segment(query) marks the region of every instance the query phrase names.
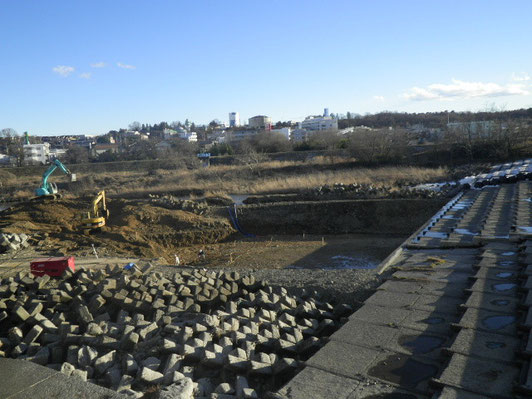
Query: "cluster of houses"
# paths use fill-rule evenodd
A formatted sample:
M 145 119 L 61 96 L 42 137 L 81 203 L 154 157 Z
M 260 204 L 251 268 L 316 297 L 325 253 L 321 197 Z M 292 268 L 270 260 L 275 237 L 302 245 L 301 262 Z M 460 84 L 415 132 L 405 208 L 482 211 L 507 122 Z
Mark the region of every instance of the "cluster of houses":
M 207 128 L 201 126 L 196 133 L 194 125 L 187 121 L 184 125 L 180 124 L 174 127 L 147 131 L 128 130 L 112 131 L 102 136 L 77 135 L 63 136 L 40 136 L 39 144 L 23 144 L 23 163 L 30 165 L 45 165 L 55 158 L 62 159 L 70 148 L 78 147 L 85 149 L 90 157 L 96 158 L 105 153 L 116 153 L 125 151 L 144 142 L 151 143 L 157 152 L 162 154 L 169 152 L 176 140 L 191 143 L 197 143 L 200 149 L 208 151 L 213 144 L 237 144 L 262 132 L 268 132 L 282 134 L 288 140 L 292 142 L 300 142 L 308 140 L 311 136 L 325 131 L 334 132 L 340 135 L 362 130 L 373 130 L 369 127 L 361 126 L 338 130 L 338 119 L 329 114 L 329 110 L 325 108 L 322 115 L 308 116 L 302 122 L 282 124 L 284 127 L 274 128 L 270 117 L 263 115 L 258 115 L 248 119 L 248 124 L 241 126 L 238 112 L 230 112 L 228 125 L 223 124 L 211 125 Z M 486 122 L 448 123 L 447 132 L 465 130 L 482 134 L 492 129 L 492 122 Z M 443 133 L 443 129 L 428 129 L 421 124 L 411 126 L 407 129 L 418 137 L 432 141 L 439 139 Z M 20 158 L 3 154 L 0 145 L 0 166 L 16 165 Z

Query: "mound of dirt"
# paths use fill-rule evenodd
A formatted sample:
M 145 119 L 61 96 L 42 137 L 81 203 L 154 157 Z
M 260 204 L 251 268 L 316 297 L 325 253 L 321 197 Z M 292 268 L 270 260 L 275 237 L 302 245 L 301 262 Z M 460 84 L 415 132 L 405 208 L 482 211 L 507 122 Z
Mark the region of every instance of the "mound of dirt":
M 188 245 L 214 243 L 224 239 L 235 232 L 226 219 L 199 215 L 181 210 L 166 209 L 146 202 L 115 199 L 108 201 L 110 216 L 105 227 L 100 231 L 88 236 L 84 235 L 80 225 L 82 214 L 88 210 L 91 198 L 81 198 L 77 200 L 62 200 L 44 203 L 28 202 L 17 205 L 2 213 L 0 224 L 0 232 L 25 233 L 35 238 L 34 243 L 52 254 L 62 253 L 82 255 L 92 251 L 92 245 L 98 248 L 98 253 L 148 258 L 163 257 L 172 263 L 177 249 Z

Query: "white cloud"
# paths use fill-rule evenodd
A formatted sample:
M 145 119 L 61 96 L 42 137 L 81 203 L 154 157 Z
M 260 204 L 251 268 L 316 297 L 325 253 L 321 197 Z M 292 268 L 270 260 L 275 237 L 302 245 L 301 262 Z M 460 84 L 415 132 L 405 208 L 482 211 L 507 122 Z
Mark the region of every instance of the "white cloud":
M 379 96 L 376 95 L 372 97 L 374 98 L 372 99 L 382 102 L 385 100 L 384 96 Z
M 512 75 L 512 79 L 513 81 L 522 82 L 531 80 L 531 78 L 529 74 L 527 73 L 523 73 L 519 74 L 513 73 Z
M 106 66 L 107 65 L 103 62 L 96 62 L 98 63 L 94 63 L 90 65 L 93 68 L 102 68 Z
M 530 93 L 525 89 L 525 85 L 521 84 L 512 84 L 500 85 L 495 83 L 483 82 L 467 82 L 453 79 L 451 84 L 432 84 L 424 88 L 414 87 L 402 95 L 409 100 L 454 99 L 452 98 L 459 98 L 491 97 L 515 95 L 526 95 Z
M 64 77 L 66 77 L 70 75 L 70 74 L 74 72 L 75 68 L 70 66 L 59 65 L 53 68 L 52 67 L 53 72 L 54 72 Z
M 82 73 L 78 76 L 81 78 L 86 79 L 90 79 L 92 75 L 92 73 L 88 72 L 84 72 L 86 73 Z
M 118 62 L 117 65 L 119 68 L 128 69 L 136 69 L 136 67 L 132 65 L 124 64 L 120 62 Z

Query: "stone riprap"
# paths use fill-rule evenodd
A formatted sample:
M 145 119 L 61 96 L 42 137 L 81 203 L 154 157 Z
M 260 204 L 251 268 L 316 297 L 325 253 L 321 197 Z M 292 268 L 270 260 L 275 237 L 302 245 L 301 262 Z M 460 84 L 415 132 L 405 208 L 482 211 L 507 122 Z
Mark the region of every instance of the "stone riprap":
M 160 398 L 256 398 L 281 386 L 298 371 L 302 362 L 322 347 L 327 336 L 336 330 L 352 311 L 348 305 L 336 305 L 319 301 L 316 293 L 304 293 L 300 296 L 289 295 L 285 288 L 274 288 L 249 276 L 241 276 L 235 272 L 215 272 L 203 270 L 184 270 L 168 278 L 151 271 L 148 263 L 144 268 L 133 267 L 130 271 L 110 266 L 103 270 L 95 271 L 80 269 L 74 273 L 67 271 L 61 279 L 53 279 L 46 275 L 38 278 L 24 272 L 1 281 L 0 288 L 0 356 L 28 360 L 133 397 L 140 397 L 148 390 L 159 390 Z
M 349 319 L 346 324 L 332 335 L 329 342 L 305 363 L 307 367 L 271 397 L 286 399 L 327 398 L 389 398 L 419 399 L 528 398 L 532 397 L 532 309 L 532 204 L 532 182 L 520 179 L 528 165 L 517 164 L 510 175 L 515 177 L 516 183 L 482 187 L 460 193 L 415 234 L 403 244 L 401 252 L 387 263 L 392 275 Z

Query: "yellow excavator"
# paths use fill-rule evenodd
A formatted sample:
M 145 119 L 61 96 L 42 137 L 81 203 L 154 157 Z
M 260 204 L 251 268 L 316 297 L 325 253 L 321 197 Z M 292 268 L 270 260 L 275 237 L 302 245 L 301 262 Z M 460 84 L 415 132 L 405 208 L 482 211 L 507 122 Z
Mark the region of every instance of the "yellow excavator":
M 109 211 L 107 207 L 106 202 L 105 191 L 103 190 L 96 194 L 92 201 L 91 207 L 89 211 L 83 214 L 82 219 L 82 226 L 84 233 L 88 235 L 93 231 L 98 230 L 106 224 L 106 220 L 109 216 Z

